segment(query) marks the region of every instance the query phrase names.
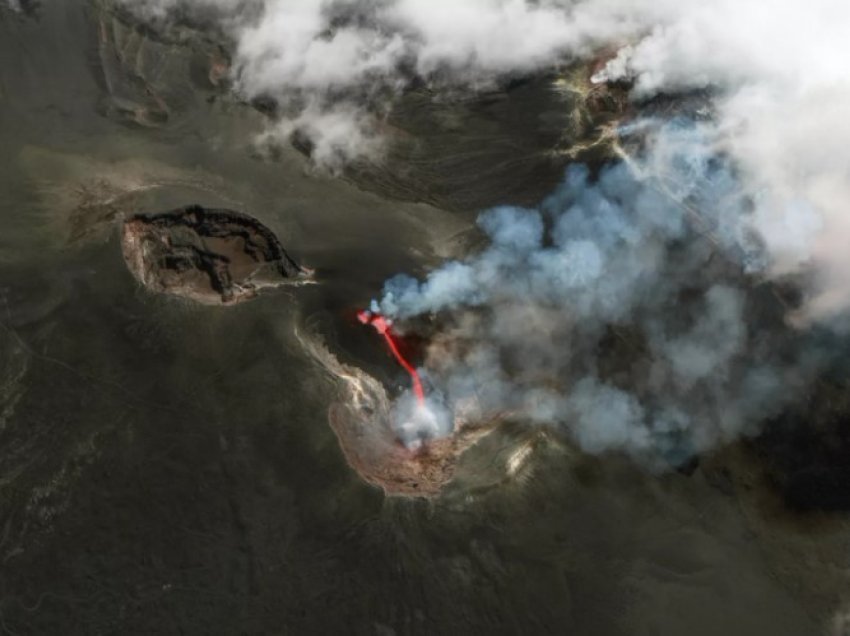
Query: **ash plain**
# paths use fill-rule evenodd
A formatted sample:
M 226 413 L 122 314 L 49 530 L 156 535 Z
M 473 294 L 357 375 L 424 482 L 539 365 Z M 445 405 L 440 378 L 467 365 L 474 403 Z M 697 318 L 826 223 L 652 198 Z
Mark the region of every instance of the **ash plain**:
M 329 397 L 341 388 L 298 340 L 299 330 L 318 334 L 335 356 L 395 390 L 405 378 L 365 332 L 342 317 L 398 271 L 421 272 L 474 241 L 474 209 L 499 201 L 534 202 L 559 178 L 559 164 L 507 183 L 500 175 L 503 158 L 495 155 L 492 179 L 473 192 L 428 185 L 427 174 L 382 176 L 373 170 L 336 179 L 314 174 L 302 152 L 289 146 L 260 157 L 247 141 L 263 126 L 264 114 L 231 98 L 217 85 L 224 54 L 203 34 L 186 31 L 183 45 L 137 28 L 104 1 L 26 3 L 24 13 L 0 7 L 0 223 L 0 593 L 0 631 L 11 634 L 611 634 L 844 634 L 843 609 L 850 593 L 846 561 L 850 540 L 842 450 L 846 448 L 846 376 L 837 375 L 802 412 L 788 414 L 770 435 L 718 451 L 687 471 L 651 476 L 621 457 L 589 458 L 548 433 L 507 422 L 462 455 L 451 480 L 437 498 L 389 497 L 351 468 L 328 420 Z M 314 268 L 322 284 L 275 291 L 226 310 L 154 295 L 141 288 L 123 264 L 116 221 L 129 214 L 162 212 L 189 203 L 247 212 L 271 229 L 298 261 Z M 459 118 L 497 137 L 510 116 L 484 106 Z M 434 135 L 437 157 L 451 156 L 453 135 Z M 547 93 L 526 84 L 522 99 L 542 101 Z M 416 94 L 406 116 L 417 117 Z M 434 128 L 421 120 L 413 133 Z

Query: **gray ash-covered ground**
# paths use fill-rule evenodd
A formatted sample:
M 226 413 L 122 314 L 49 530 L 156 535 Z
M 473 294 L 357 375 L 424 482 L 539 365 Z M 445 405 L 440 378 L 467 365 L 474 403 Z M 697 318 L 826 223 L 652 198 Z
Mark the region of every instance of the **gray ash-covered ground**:
M 501 181 L 511 136 L 500 131 L 514 116 L 512 94 L 540 114 L 556 109 L 540 83 L 506 88 L 491 105 L 434 106 L 417 125 L 417 108 L 401 111 L 421 140 L 398 152 L 425 165 L 454 155 L 448 131 L 427 138 L 436 111 L 458 109 L 457 125 L 482 141 L 476 158 L 448 160 L 453 181 L 472 184 L 466 191 L 428 183 L 434 168 L 403 175 L 386 189 L 374 178 L 365 192 L 355 183 L 312 175 L 302 153 L 284 146 L 274 161 L 259 160 L 246 141 L 263 130 L 267 119 L 208 80 L 226 56 L 217 42 L 185 27 L 182 39 L 149 32 L 103 2 L 45 2 L 30 16 L 0 8 L 0 280 L 0 632 L 10 634 L 501 634 L 806 636 L 823 634 L 850 594 L 846 571 L 850 529 L 843 493 L 847 412 L 846 377 L 840 370 L 758 438 L 703 458 L 688 474 L 651 475 L 620 457 L 589 458 L 545 430 L 507 421 L 460 454 L 438 498 L 388 497 L 352 469 L 327 416 L 330 404 L 346 399 L 345 387 L 317 363 L 296 335 L 310 325 L 338 360 L 361 369 L 394 396 L 408 381 L 374 335 L 349 315 L 398 271 L 421 272 L 469 247 L 472 215 L 405 201 L 412 199 L 453 206 L 482 205 L 504 196 L 534 202 L 547 184 Z M 190 204 L 242 211 L 282 239 L 286 248 L 316 270 L 319 284 L 267 294 L 229 308 L 177 302 L 141 288 L 121 259 L 121 220 Z M 493 168 L 476 186 L 461 174 L 488 160 Z M 551 144 L 561 112 L 540 133 Z M 413 93 L 409 104 L 428 104 L 424 93 Z
M 766 480 L 788 508 L 797 512 L 850 513 L 850 408 L 846 373 L 826 375 L 819 380 L 805 400 L 768 424 L 763 434 L 749 444 L 750 450 L 764 464 Z
M 103 93 L 98 101 L 98 110 L 107 117 L 121 123 L 148 128 L 161 128 L 180 123 L 187 116 L 187 105 L 197 105 L 216 98 L 222 91 L 229 64 L 226 52 L 221 44 L 192 25 L 179 25 L 166 29 L 155 30 L 136 23 L 125 7 L 106 0 L 97 0 L 90 3 L 91 18 L 96 28 L 96 63 L 95 77 L 102 87 Z
M 534 205 L 560 182 L 567 162 L 579 160 L 599 160 L 611 155 L 610 138 L 606 138 L 606 127 L 627 110 L 622 96 L 613 96 L 603 88 L 591 88 L 588 68 L 580 66 L 557 75 L 549 74 L 507 82 L 483 94 L 447 97 L 425 87 L 405 92 L 390 112 L 385 124 L 390 141 L 386 156 L 380 160 L 355 162 L 346 171 L 347 176 L 360 186 L 394 197 L 427 202 L 451 210 L 479 210 L 494 205 Z

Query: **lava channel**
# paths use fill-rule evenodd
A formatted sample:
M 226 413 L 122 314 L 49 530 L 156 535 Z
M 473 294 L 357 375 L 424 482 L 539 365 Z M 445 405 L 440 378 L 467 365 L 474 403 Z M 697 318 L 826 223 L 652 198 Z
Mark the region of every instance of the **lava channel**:
M 391 321 L 379 313 L 368 311 L 370 310 L 362 310 L 357 313 L 357 318 L 361 323 L 373 326 L 379 334 L 383 336 L 394 357 L 410 376 L 412 381 L 412 387 L 418 401 L 421 406 L 425 406 L 425 398 L 423 386 L 419 375 L 417 371 L 405 358 L 400 351 L 391 330 Z

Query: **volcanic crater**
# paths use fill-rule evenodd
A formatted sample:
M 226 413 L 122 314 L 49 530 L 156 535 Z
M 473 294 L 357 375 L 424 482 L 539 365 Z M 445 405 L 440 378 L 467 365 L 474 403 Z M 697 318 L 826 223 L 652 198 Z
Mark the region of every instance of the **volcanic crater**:
M 192 205 L 169 212 L 151 215 L 139 214 L 124 221 L 122 233 L 122 250 L 126 264 L 135 277 L 149 290 L 178 296 L 209 305 L 230 305 L 254 298 L 261 289 L 305 282 L 310 279 L 312 272 L 296 263 L 286 252 L 273 232 L 254 218 L 236 211 Z

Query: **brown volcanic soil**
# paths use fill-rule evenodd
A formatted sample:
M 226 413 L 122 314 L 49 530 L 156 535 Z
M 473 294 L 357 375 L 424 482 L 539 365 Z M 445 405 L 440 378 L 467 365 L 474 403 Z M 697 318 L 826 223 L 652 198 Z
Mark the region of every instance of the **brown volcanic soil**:
M 338 402 L 329 408 L 329 422 L 338 439 L 342 450 L 349 464 L 364 481 L 379 487 L 388 495 L 416 497 L 434 497 L 440 494 L 446 485 L 453 479 L 459 459 L 464 452 L 493 430 L 495 424 L 473 425 L 457 423 L 455 432 L 449 437 L 426 440 L 418 449 L 409 449 L 400 442 L 391 427 L 386 413 L 359 409 L 347 403 Z
M 228 210 L 203 208 L 199 206 L 190 206 L 170 212 L 154 215 L 137 215 L 125 221 L 122 234 L 122 249 L 127 266 L 137 279 L 150 290 L 180 296 L 205 304 L 233 304 L 255 297 L 260 289 L 305 280 L 310 274 L 289 257 L 272 231 L 248 215 Z
M 413 497 L 436 497 L 453 480 L 460 457 L 477 442 L 494 431 L 499 422 L 497 417 L 473 420 L 463 415 L 456 417 L 453 434 L 442 438 L 424 440 L 420 447 L 413 449 L 406 447 L 399 439 L 391 424 L 393 415 L 391 401 L 384 387 L 378 380 L 356 367 L 342 364 L 316 336 L 297 334 L 304 348 L 332 378 L 340 383 L 341 393 L 328 409 L 328 419 L 348 463 L 361 479 L 382 489 L 386 495 Z

